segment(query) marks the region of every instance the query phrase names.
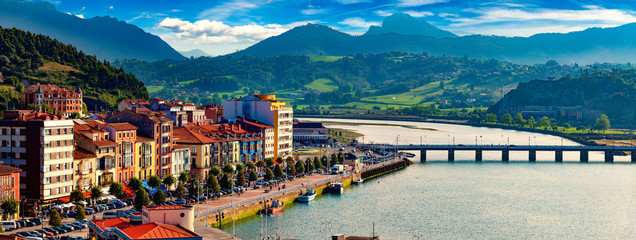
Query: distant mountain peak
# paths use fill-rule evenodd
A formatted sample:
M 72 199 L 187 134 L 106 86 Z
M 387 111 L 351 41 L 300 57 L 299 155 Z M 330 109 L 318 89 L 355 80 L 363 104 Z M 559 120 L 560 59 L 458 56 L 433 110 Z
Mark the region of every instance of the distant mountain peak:
M 405 13 L 396 13 L 386 17 L 383 21 L 382 26 L 371 26 L 365 35 L 378 35 L 388 33 L 396 33 L 406 35 L 420 35 L 429 36 L 435 38 L 456 37 L 458 36 L 448 31 L 442 30 L 432 25 L 425 21 L 417 19 Z
M 209 54 L 204 51 L 200 49 L 191 49 L 193 50 L 185 51 L 179 51 L 182 55 L 189 58 L 191 57 L 195 58 L 202 57 L 206 57 L 210 56 Z

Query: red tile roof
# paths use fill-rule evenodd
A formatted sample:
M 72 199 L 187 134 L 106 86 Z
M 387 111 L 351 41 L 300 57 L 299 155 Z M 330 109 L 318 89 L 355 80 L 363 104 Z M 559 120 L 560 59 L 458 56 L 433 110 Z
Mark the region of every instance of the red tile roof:
M 24 240 L 24 238 L 19 237 L 15 236 L 7 235 L 0 234 L 0 240 Z
M 181 238 L 199 237 L 201 236 L 179 225 L 175 226 L 154 222 L 136 226 L 124 228 L 118 230 L 120 231 L 132 239 L 176 239 Z
M 103 231 L 105 227 L 130 227 L 134 225 L 130 224 L 130 220 L 126 218 L 119 217 L 119 218 L 108 219 L 102 220 L 92 220 L 93 224 Z
M 100 140 L 98 141 L 92 141 L 92 143 L 99 147 L 116 146 L 117 144 L 117 143 L 111 140 Z
M 139 142 L 151 142 L 155 140 L 148 138 L 137 135 L 137 137 L 136 141 Z
M 17 172 L 21 172 L 22 170 L 18 168 L 17 168 L 2 164 L 0 164 L 0 175 L 3 175 Z
M 123 131 L 131 130 L 135 130 L 139 129 L 135 126 L 129 123 L 110 123 L 107 125 L 112 127 L 117 131 Z
M 175 128 L 173 131 L 173 136 L 174 142 L 181 144 L 199 144 L 212 143 L 217 141 L 201 134 L 197 132 L 184 128 Z
M 76 159 L 84 159 L 94 158 L 98 157 L 94 154 L 81 148 L 75 147 L 74 151 L 73 152 L 73 158 Z

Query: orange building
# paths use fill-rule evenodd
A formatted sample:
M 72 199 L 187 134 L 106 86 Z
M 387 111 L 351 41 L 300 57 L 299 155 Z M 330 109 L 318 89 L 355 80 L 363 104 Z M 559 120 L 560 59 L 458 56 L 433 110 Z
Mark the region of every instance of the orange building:
M 116 153 L 117 171 L 116 181 L 122 183 L 127 182 L 131 177 L 135 177 L 135 145 L 137 138 L 136 133 L 138 128 L 128 123 L 109 123 L 102 128 L 109 132 L 110 138 L 117 143 Z
M 37 85 L 32 85 L 26 88 L 25 93 L 25 104 L 33 104 L 38 106 L 45 104 L 49 106 L 58 114 L 68 117 L 75 112 L 82 114 L 82 101 L 83 93 L 78 87 L 77 90 L 73 91 L 50 84 L 45 85 L 35 84 Z
M 21 169 L 1 164 L 0 165 L 0 203 L 7 199 L 12 199 L 20 201 L 20 175 Z M 12 219 L 18 216 L 11 216 Z

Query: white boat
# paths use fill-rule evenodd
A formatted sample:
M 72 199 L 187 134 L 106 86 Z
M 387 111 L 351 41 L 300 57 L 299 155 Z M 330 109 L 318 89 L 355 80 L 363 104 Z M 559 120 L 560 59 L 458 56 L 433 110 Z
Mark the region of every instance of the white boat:
M 309 202 L 313 201 L 316 195 L 316 192 L 312 189 L 306 189 L 306 192 L 298 197 L 297 201 L 300 202 Z
M 342 194 L 344 190 L 344 184 L 341 182 L 335 182 L 330 184 L 329 191 L 332 194 Z
M 357 178 L 357 179 L 352 182 L 352 183 L 357 184 L 362 184 L 363 183 L 363 179 L 361 178 Z

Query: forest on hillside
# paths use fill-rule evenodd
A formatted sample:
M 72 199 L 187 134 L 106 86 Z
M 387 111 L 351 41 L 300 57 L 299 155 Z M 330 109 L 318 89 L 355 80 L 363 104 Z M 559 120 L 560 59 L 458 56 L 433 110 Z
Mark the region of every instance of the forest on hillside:
M 46 36 L 23 31 L 15 28 L 9 29 L 0 27 L 0 71 L 5 80 L 5 84 L 0 87 L 0 108 L 19 108 L 23 104 L 21 92 L 30 84 L 53 84 L 70 89 L 81 88 L 85 96 L 84 101 L 89 109 L 98 108 L 113 108 L 121 99 L 132 98 L 149 98 L 148 93 L 143 83 L 130 73 L 126 73 L 122 68 L 117 68 L 105 61 L 100 61 L 94 56 L 87 55 L 73 47 Z

